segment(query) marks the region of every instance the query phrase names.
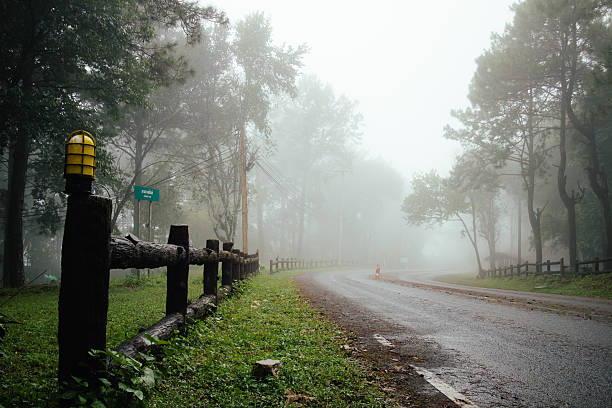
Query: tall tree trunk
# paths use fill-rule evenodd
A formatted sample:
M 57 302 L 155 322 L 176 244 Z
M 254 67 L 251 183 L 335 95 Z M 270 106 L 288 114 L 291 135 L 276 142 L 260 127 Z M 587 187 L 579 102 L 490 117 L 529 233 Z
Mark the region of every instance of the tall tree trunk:
M 541 228 L 541 210 L 538 208 L 534 208 L 535 194 L 535 177 L 536 169 L 538 164 L 536 160 L 534 149 L 535 130 L 533 124 L 533 96 L 530 92 L 528 120 L 527 139 L 528 158 L 526 179 L 524 181 L 526 185 L 528 194 L 528 214 L 530 223 L 532 230 L 534 244 L 536 252 L 536 263 L 541 264 L 543 256 L 543 250 Z
M 9 152 L 10 156 L 9 163 L 7 207 L 4 242 L 3 277 L 3 287 L 19 287 L 25 285 L 25 279 L 23 259 L 23 215 L 27 168 L 31 137 L 26 129 L 21 128 L 17 133 Z
M 481 261 L 477 244 L 475 238 L 475 236 L 473 237 L 467 225 L 463 219 L 460 214 L 456 214 L 458 219 L 459 219 L 463 226 L 465 232 L 468 237 L 469 240 L 473 247 L 478 267 L 478 276 L 482 276 L 482 274 L 483 270 Z
M 137 133 L 135 139 L 135 150 L 134 163 L 135 167 L 134 172 L 134 185 L 141 185 L 142 181 L 143 153 L 144 131 L 144 127 L 140 125 L 137 129 Z M 140 232 L 140 211 L 138 203 L 138 200 L 134 199 L 133 224 L 133 233 L 140 238 L 139 234 Z
M 541 224 L 540 220 L 541 216 L 541 210 L 538 208 L 534 208 L 534 198 L 535 192 L 533 182 L 528 187 L 528 214 L 533 236 L 533 240 L 536 252 L 536 263 L 541 263 L 543 256 L 543 251 L 541 231 Z M 535 178 L 532 175 L 531 178 Z
M 576 204 L 576 198 L 573 190 L 571 197 L 567 191 L 567 178 L 566 174 L 567 162 L 567 152 L 566 148 L 567 130 L 567 106 L 568 100 L 573 91 L 573 85 L 574 76 L 570 75 L 567 79 L 566 60 L 569 54 L 568 45 L 568 41 L 569 37 L 567 32 L 562 32 L 560 37 L 561 57 L 561 63 L 559 68 L 561 93 L 561 97 L 559 103 L 560 118 L 559 137 L 559 144 L 560 158 L 557 178 L 559 194 L 563 203 L 567 210 L 569 250 L 570 265 L 575 265 L 577 257 L 577 237 L 576 214 L 575 206 Z
M 496 228 L 497 216 L 495 207 L 494 198 L 491 198 L 488 202 L 487 216 L 486 233 L 486 237 L 489 250 L 489 262 L 491 270 L 495 270 L 497 265 L 496 258 Z
M 567 165 L 566 138 L 566 101 L 567 95 L 565 73 L 563 72 L 561 76 L 560 126 L 559 135 L 559 147 L 560 157 L 557 178 L 559 194 L 567 212 L 569 247 L 568 245 L 570 265 L 575 265 L 577 257 L 576 216 L 575 206 L 576 202 L 573 191 L 571 197 L 566 190 L 567 177 L 565 173 Z
M 144 155 L 143 151 L 144 145 L 144 124 L 139 124 L 136 134 L 135 141 L 135 151 L 134 162 L 135 166 L 134 175 L 134 184 L 140 186 L 142 181 L 142 171 Z M 141 239 L 141 235 L 140 210 L 140 200 L 134 199 L 133 223 L 134 227 L 134 235 Z M 141 269 L 135 269 L 134 272 L 139 280 L 141 276 Z

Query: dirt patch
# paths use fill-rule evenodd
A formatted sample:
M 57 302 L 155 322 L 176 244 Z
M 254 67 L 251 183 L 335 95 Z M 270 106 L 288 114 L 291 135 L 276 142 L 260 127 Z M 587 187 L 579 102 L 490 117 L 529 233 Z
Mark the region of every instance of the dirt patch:
M 414 344 L 407 344 L 394 340 L 392 346 L 385 346 L 375 339 L 375 334 L 391 340 L 396 333 L 407 330 L 392 322 L 375 315 L 337 295 L 321 288 L 310 279 L 309 274 L 295 276 L 293 280 L 303 296 L 316 308 L 322 311 L 328 319 L 333 321 L 354 335 L 353 342 L 343 347 L 349 357 L 357 359 L 372 370 L 376 379 L 387 396 L 390 405 L 396 407 L 407 407 L 456 408 L 455 404 L 426 381 L 410 365 L 419 365 L 420 361 L 435 359 L 430 349 Z

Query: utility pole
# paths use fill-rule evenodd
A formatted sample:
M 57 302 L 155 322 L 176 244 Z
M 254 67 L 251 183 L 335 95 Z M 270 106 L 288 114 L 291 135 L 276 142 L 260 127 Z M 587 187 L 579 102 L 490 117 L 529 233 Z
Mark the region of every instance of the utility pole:
M 240 146 L 241 152 L 241 191 L 242 199 L 241 197 L 242 207 L 242 234 L 243 248 L 242 250 L 246 253 L 248 253 L 248 219 L 247 196 L 246 169 L 246 156 L 245 133 L 244 122 L 241 127 L 241 142 Z

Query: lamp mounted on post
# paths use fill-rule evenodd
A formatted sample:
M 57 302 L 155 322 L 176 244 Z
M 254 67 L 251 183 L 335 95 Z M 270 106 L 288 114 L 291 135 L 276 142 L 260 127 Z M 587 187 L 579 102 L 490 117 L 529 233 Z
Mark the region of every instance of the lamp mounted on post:
M 70 194 L 76 193 L 85 194 L 92 194 L 92 183 L 95 178 L 96 160 L 96 143 L 95 139 L 89 132 L 82 130 L 76 130 L 70 134 L 66 142 L 64 178 L 66 179 L 65 193 Z

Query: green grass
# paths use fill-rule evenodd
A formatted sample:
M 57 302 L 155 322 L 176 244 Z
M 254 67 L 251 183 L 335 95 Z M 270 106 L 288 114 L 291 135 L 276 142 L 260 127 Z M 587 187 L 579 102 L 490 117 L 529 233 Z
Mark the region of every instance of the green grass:
M 314 397 L 310 405 L 337 407 L 357 406 L 370 407 L 383 406 L 382 396 L 357 363 L 349 359 L 340 347 L 348 341 L 346 333 L 325 320 L 302 299 L 291 282 L 289 272 L 271 276 L 265 275 L 254 278 L 240 296 L 234 296 L 221 303 L 218 313 L 191 327 L 186 336 L 177 338 L 162 356 L 164 360 L 159 368 L 166 374 L 145 403 L 152 407 L 201 406 L 238 407 L 254 407 L 285 406 L 287 391 Z M 27 289 L 0 308 L 0 313 L 23 324 L 7 324 L 8 332 L 0 346 L 6 355 L 0 357 L 0 407 L 49 407 L 49 397 L 57 388 L 57 314 L 58 288 L 34 287 Z M 107 334 L 109 348 L 136 334 L 139 327 L 147 327 L 163 316 L 165 307 L 165 277 L 157 276 L 134 285 L 132 279 L 111 282 Z M 279 378 L 258 380 L 251 376 L 252 363 L 263 358 L 279 359 L 284 364 Z M 190 279 L 190 299 L 196 298 L 201 292 L 201 267 Z M 0 306 L 7 300 L 12 290 L 0 290 Z
M 6 407 L 22 407 L 45 406 L 49 396 L 57 387 L 57 336 L 59 287 L 38 286 L 26 288 L 4 306 L 0 306 L 0 313 L 22 324 L 7 324 L 7 334 L 0 346 L 7 356 L 0 358 L 0 404 Z M 138 286 L 125 286 L 135 282 L 131 279 L 112 281 L 109 290 L 109 306 L 107 332 L 107 342 L 109 347 L 113 347 L 137 333 L 139 328 L 149 326 L 165 315 L 165 276 L 158 275 L 149 279 L 143 279 Z M 191 299 L 195 298 L 202 292 L 201 275 L 192 272 L 189 287 L 189 295 Z M 5 303 L 16 290 L 2 289 L 0 293 L 0 305 Z
M 291 281 L 289 273 L 283 272 L 275 275 L 263 275 L 253 279 L 244 293 L 221 304 L 215 316 L 194 326 L 186 338 L 187 349 L 168 358 L 165 368 L 169 374 L 153 394 L 150 401 L 150 407 L 204 406 L 211 407 L 287 407 L 287 392 L 315 398 L 305 405 L 331 407 L 371 407 L 384 406 L 382 395 L 370 381 L 359 364 L 348 359 L 341 347 L 349 341 L 346 333 L 327 321 L 301 298 Z M 255 361 L 268 358 L 280 360 L 283 365 L 278 378 L 257 379 L 251 374 Z M 296 403 L 288 406 L 302 406 Z
M 435 278 L 439 281 L 479 287 L 546 293 L 612 299 L 612 273 L 606 273 L 608 274 L 576 276 L 540 275 L 517 276 L 479 279 L 472 275 L 447 275 Z

